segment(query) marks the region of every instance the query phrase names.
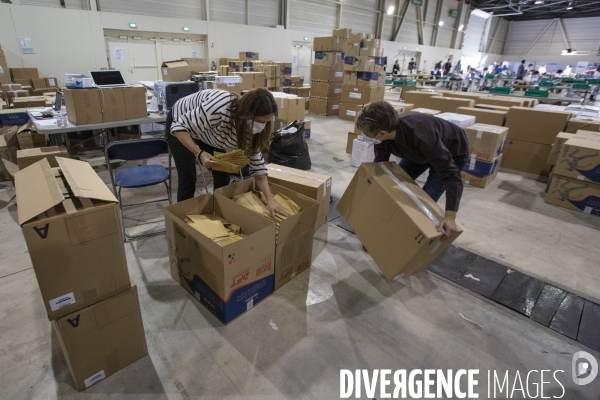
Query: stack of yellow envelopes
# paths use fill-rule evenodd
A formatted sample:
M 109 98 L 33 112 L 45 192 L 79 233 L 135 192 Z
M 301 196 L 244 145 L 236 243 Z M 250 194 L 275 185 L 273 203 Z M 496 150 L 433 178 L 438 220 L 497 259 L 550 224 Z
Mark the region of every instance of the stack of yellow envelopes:
M 189 225 L 221 246 L 225 246 L 229 244 L 241 240 L 245 235 L 241 232 L 241 228 L 238 226 L 228 222 L 219 216 L 214 214 L 207 214 L 205 215 L 187 215 L 183 220 Z
M 215 152 L 212 161 L 214 170 L 226 172 L 236 174 L 243 168 L 248 164 L 248 159 L 243 151 L 239 149 L 231 152 L 223 153 Z

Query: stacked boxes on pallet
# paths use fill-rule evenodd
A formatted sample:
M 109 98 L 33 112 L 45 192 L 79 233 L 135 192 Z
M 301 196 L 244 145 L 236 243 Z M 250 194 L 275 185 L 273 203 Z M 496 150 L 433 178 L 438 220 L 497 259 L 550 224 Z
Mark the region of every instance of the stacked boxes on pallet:
M 338 115 L 340 106 L 340 101 L 342 93 L 343 73 L 343 59 L 346 49 L 350 33 L 349 29 L 335 30 L 333 36 L 325 37 L 317 37 L 314 39 L 315 61 L 311 68 L 311 97 L 309 107 L 310 112 L 314 114 L 331 116 L 332 115 Z
M 148 353 L 136 286 L 128 273 L 117 199 L 87 162 L 55 157 L 59 168 L 52 169 L 46 157 L 14 174 L 19 220 L 48 317 L 55 331 L 78 390 L 83 390 L 120 370 Z

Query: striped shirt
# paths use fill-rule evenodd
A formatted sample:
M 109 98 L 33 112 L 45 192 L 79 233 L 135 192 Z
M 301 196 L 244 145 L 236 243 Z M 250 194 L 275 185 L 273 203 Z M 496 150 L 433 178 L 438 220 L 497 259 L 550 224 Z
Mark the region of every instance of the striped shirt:
M 235 122 L 231 108 L 235 96 L 226 91 L 218 90 L 204 90 L 182 98 L 175 103 L 172 109 L 173 122 L 171 126 L 171 135 L 176 131 L 186 130 L 194 138 L 218 149 L 229 150 L 238 150 Z M 262 153 L 258 152 L 249 158 L 249 165 L 250 175 L 267 175 L 267 170 Z

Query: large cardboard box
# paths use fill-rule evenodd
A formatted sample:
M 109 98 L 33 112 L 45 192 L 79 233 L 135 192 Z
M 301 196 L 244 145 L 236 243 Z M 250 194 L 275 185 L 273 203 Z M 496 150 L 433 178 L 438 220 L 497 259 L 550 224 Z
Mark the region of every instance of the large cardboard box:
M 77 389 L 81 391 L 97 383 L 129 365 L 148 354 L 148 350 L 144 330 L 136 283 L 131 280 L 131 287 L 125 291 L 93 305 L 72 313 L 52 322 L 54 328 Z
M 189 66 L 190 73 L 191 72 L 197 73 L 209 71 L 208 62 L 206 59 L 200 58 L 182 58 L 182 60 L 186 62 Z
M 190 79 L 190 67 L 185 61 L 181 60 L 176 60 L 170 61 L 163 62 L 161 66 L 162 80 L 166 82 L 171 82 L 186 81 Z
M 357 82 L 358 72 L 356 71 L 344 71 L 343 85 L 344 84 L 353 86 L 357 86 Z
M 343 82 L 344 72 L 330 66 L 322 65 L 311 65 L 311 81 L 314 82 L 316 81 L 334 83 L 339 83 Z
M 344 60 L 343 58 L 344 52 L 326 52 L 316 51 L 315 54 L 315 65 L 323 65 L 335 67 L 340 71 L 343 67 Z
M 212 82 L 208 81 L 210 82 L 205 82 L 205 88 L 208 89 L 216 89 L 228 91 L 236 94 L 241 95 L 242 85 L 241 83 L 220 83 Z
M 275 93 L 274 97 L 278 107 L 277 121 L 285 123 L 290 123 L 296 120 L 304 121 L 305 111 L 305 104 L 306 102 L 304 98 L 298 97 L 291 95 L 286 95 L 280 96 Z
M 381 41 L 380 39 L 376 39 L 372 37 L 367 37 L 366 39 L 362 41 L 362 47 L 365 48 L 380 48 L 381 46 Z
M 575 133 L 580 129 L 584 130 L 593 131 L 600 131 L 600 120 L 595 120 L 579 119 L 576 118 L 568 120 L 565 132 L 570 133 Z
M 353 31 L 349 28 L 341 28 L 343 29 L 339 29 L 333 30 L 332 35 L 333 36 L 342 38 L 347 40 L 349 39 L 352 32 Z
M 7 91 L 5 95 L 5 99 L 7 103 L 7 104 L 11 105 L 14 99 L 17 98 L 29 97 L 30 95 L 29 91 L 27 90 L 15 90 L 13 91 Z
M 511 107 L 507 115 L 505 126 L 509 128 L 508 138 L 536 143 L 549 145 L 553 144 L 558 133 L 564 131 L 571 114 L 567 112 L 561 112 L 533 109 L 525 107 Z
M 2 127 L 15 126 L 21 126 L 27 124 L 30 120 L 29 116 L 26 109 L 5 109 L 0 111 L 0 124 Z
M 123 88 L 123 95 L 125 103 L 125 111 L 127 120 L 131 119 L 135 119 L 144 118 L 148 115 L 145 92 L 146 94 L 146 88 L 139 86 Z
M 349 56 L 356 57 L 360 56 L 361 42 L 353 42 L 349 41 L 347 44 L 346 48 L 346 52 L 344 54 L 345 56 Z
M 319 207 L 315 200 L 273 183 L 268 184 L 273 195 L 280 193 L 284 195 L 301 207 L 301 211 L 297 214 L 287 218 L 280 223 L 275 245 L 274 281 L 274 289 L 276 290 L 305 270 L 309 268 L 312 263 L 312 247 L 315 225 Z M 215 197 L 223 196 L 230 201 L 234 196 L 251 191 L 258 190 L 252 178 L 215 190 Z
M 34 90 L 45 88 L 47 87 L 45 78 L 35 78 L 31 80 L 32 85 Z
M 553 173 L 549 187 L 545 199 L 546 203 L 558 206 L 592 215 L 600 216 L 600 185 L 587 182 L 583 182 L 575 178 L 566 177 Z
M 33 90 L 30 92 L 32 96 L 43 96 L 47 93 L 56 93 L 58 90 L 58 88 L 54 87 L 45 87 L 47 88 L 36 89 L 38 90 Z
M 384 75 L 377 72 L 357 72 L 356 80 L 356 84 L 352 86 L 366 86 L 373 87 L 382 86 L 381 82 L 385 83 Z
M 405 93 L 403 88 L 402 99 L 407 103 L 414 104 L 414 108 L 429 108 L 430 97 L 441 97 L 441 93 L 433 92 L 411 91 Z
M 0 181 L 6 181 L 11 180 L 11 174 L 4 165 L 3 161 L 7 161 L 12 164 L 16 164 L 16 157 L 18 149 L 17 132 L 17 127 L 12 127 L 0 133 Z
M 393 108 L 399 113 L 403 113 L 408 112 L 414 109 L 414 105 L 412 104 L 400 103 L 402 104 L 393 105 Z
M 361 47 L 359 52 L 359 56 L 374 57 L 382 57 L 383 55 L 383 49 L 379 48 L 367 47 Z
M 361 43 L 363 41 L 367 39 L 367 34 L 365 33 L 354 32 L 350 32 L 350 41 Z
M 239 59 L 243 61 L 256 61 L 260 59 L 259 54 L 258 52 L 239 52 Z
M 164 207 L 171 276 L 195 298 L 224 323 L 227 324 L 272 294 L 274 286 L 275 223 L 221 196 L 215 197 L 211 193 Z M 184 216 L 199 214 L 217 214 L 229 222 L 239 226 L 247 236 L 241 240 L 224 246 L 219 245 L 183 221 Z
M 502 157 L 501 153 L 496 159 L 489 161 L 476 160 L 475 158 L 471 158 L 465 167 L 461 172 L 462 179 L 465 184 L 482 188 L 486 187 L 496 178 Z
M 340 212 L 379 267 L 385 277 L 390 281 L 399 275 L 412 275 L 426 270 L 433 261 L 449 247 L 453 240 L 461 234 L 461 230 L 445 241 L 440 241 L 443 234 L 437 231 L 436 225 L 410 196 L 415 196 L 423 207 L 439 222 L 443 219 L 444 212 L 395 162 L 384 163 L 363 163 L 352 180 L 337 206 Z M 403 183 L 401 187 L 397 182 Z
M 103 122 L 109 122 L 127 120 L 126 105 L 123 92 L 123 88 L 101 88 L 101 102 Z
M 429 100 L 428 108 L 433 109 L 439 110 L 445 112 L 456 113 L 457 107 L 472 107 L 474 104 L 474 100 L 444 97 L 431 96 Z
M 13 91 L 22 90 L 22 85 L 20 84 L 9 83 L 7 84 L 2 84 L 1 88 L 2 90 L 4 100 L 8 99 L 7 98 L 7 94 L 5 94 L 9 91 Z
M 331 193 L 332 177 L 278 165 L 273 163 L 267 165 L 269 182 L 285 187 L 315 200 L 319 205 L 314 231 L 315 232 L 325 223 L 328 216 Z
M 340 98 L 321 98 L 311 97 L 309 104 L 309 112 L 313 114 L 329 116 L 337 115 L 339 114 L 340 104 L 341 103 Z
M 469 141 L 469 153 L 471 158 L 475 158 L 479 160 L 491 162 L 495 160 L 502 152 L 503 148 L 508 132 L 508 128 L 500 126 L 496 126 L 477 123 L 464 129 Z
M 546 163 L 551 150 L 551 145 L 534 143 L 525 141 L 510 139 L 506 139 L 503 151 L 503 156 L 500 167 L 543 176 L 548 176 L 551 167 Z
M 19 144 L 19 148 L 22 150 L 38 148 L 47 146 L 48 139 L 47 135 L 43 134 L 38 134 L 36 129 L 32 122 L 28 121 L 27 123 L 22 126 L 18 128 L 17 135 L 17 139 Z
M 347 39 L 336 36 L 332 36 L 328 37 L 314 37 L 313 51 L 330 52 L 345 52 L 347 44 Z
M 61 170 L 52 170 L 46 158 L 18 172 L 15 176 L 16 196 L 18 208 L 18 217 L 49 319 L 56 319 L 129 289 L 130 285 L 117 200 L 113 194 L 88 163 L 66 158 L 56 158 Z
M 600 140 L 588 138 L 587 140 L 578 139 L 578 133 L 576 137 L 568 140 L 563 144 L 555 167 L 553 171 L 556 175 L 573 178 L 582 181 L 600 184 Z
M 25 97 L 23 98 L 15 98 L 12 103 L 15 108 L 25 108 L 46 107 L 47 105 L 46 99 L 43 97 Z
M 342 94 L 342 83 L 340 82 L 335 83 L 327 82 L 312 82 L 311 87 L 311 97 L 332 98 L 340 98 Z
M 482 104 L 489 105 L 494 105 L 508 107 L 518 106 L 523 107 L 528 99 L 521 99 L 508 97 L 496 96 L 488 96 L 484 97 L 475 100 L 476 105 Z
M 370 57 L 366 56 L 345 56 L 344 61 L 344 71 L 357 71 L 372 72 L 376 71 L 375 64 L 375 58 Z
M 21 170 L 45 158 L 49 163 L 50 167 L 55 168 L 60 167 L 56 159 L 57 157 L 64 158 L 70 157 L 67 150 L 63 145 L 57 146 L 41 147 L 18 150 L 17 153 L 17 164 L 20 170 Z
M 383 100 L 385 88 L 381 87 L 357 86 L 343 85 L 342 90 L 342 96 L 341 98 L 342 102 L 354 104 L 365 104 L 377 101 Z
M 262 87 L 266 87 L 267 82 L 266 81 L 266 77 L 264 72 L 235 72 L 234 75 L 238 75 L 242 77 L 242 81 L 241 88 L 243 90 L 250 90 L 256 88 Z
M 357 104 L 341 102 L 343 103 L 340 103 L 339 118 L 342 119 L 354 122 L 357 116 L 361 111 L 363 106 L 362 104 L 358 105 Z
M 357 134 L 353 132 L 348 132 L 347 144 L 346 149 L 346 153 L 348 154 L 352 154 L 353 145 L 353 141 L 356 139 L 358 139 L 359 134 Z
M 481 109 L 470 107 L 459 107 L 456 109 L 456 113 L 470 115 L 476 117 L 476 123 L 500 126 L 504 125 L 507 112 L 503 111 L 489 110 Z
M 555 141 L 552 146 L 552 147 L 547 163 L 552 166 L 556 165 L 563 145 L 566 141 L 576 136 L 575 133 L 560 132 L 555 139 Z
M 76 125 L 82 125 L 86 124 L 99 123 L 103 122 L 102 108 L 101 91 L 100 89 L 93 88 L 91 89 L 64 89 L 64 99 L 67 112 L 68 121 Z
M 13 81 L 17 79 L 28 79 L 26 69 L 24 68 L 10 68 L 10 74 Z

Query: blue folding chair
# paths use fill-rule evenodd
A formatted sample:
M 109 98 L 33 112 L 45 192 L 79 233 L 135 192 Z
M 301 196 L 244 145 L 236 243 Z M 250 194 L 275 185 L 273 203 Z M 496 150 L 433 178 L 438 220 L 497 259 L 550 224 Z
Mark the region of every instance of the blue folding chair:
M 136 235 L 128 235 L 125 230 L 123 208 L 128 207 L 164 201 L 168 200 L 170 205 L 172 203 L 171 192 L 171 156 L 166 139 L 158 138 L 154 139 L 140 139 L 117 141 L 111 143 L 105 147 L 105 157 L 114 191 L 118 198 L 121 211 L 121 218 L 124 240 L 161 234 L 166 231 L 161 231 Z M 153 186 L 164 182 L 169 197 L 140 203 L 123 204 L 121 196 L 122 188 L 132 189 Z M 111 162 L 116 160 L 133 161 L 139 161 L 146 160 L 162 154 L 168 154 L 168 171 L 163 165 L 144 165 L 120 168 L 114 174 Z

